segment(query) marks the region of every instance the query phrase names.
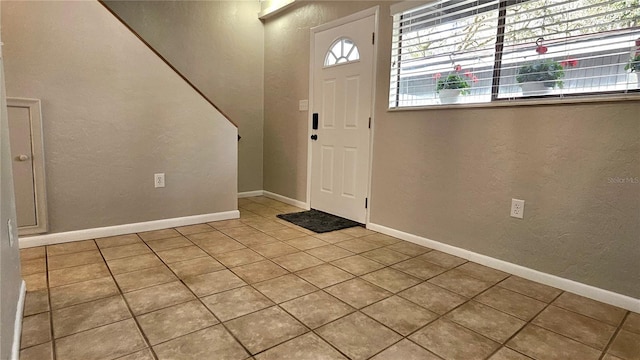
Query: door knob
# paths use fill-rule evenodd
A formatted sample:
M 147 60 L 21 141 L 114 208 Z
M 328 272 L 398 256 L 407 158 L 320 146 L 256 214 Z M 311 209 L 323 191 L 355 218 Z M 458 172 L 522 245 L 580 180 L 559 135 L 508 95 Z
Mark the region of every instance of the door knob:
M 21 162 L 29 160 L 30 157 L 28 155 L 22 154 L 17 157 L 18 162 L 19 161 L 23 161 Z
M 311 134 L 311 140 L 312 140 L 316 141 L 318 137 L 317 134 L 313 134 L 312 136 Z

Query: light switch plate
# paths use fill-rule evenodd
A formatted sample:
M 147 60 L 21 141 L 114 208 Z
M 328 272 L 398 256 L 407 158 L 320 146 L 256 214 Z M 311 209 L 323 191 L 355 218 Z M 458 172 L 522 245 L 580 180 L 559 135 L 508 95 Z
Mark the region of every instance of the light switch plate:
M 308 100 L 300 100 L 299 103 L 299 111 L 308 111 L 309 105 L 309 104 Z

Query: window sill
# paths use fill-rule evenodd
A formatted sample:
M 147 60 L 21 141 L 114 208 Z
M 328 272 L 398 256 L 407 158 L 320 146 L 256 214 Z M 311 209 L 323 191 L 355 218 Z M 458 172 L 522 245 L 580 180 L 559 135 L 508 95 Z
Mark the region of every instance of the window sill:
M 542 105 L 547 106 L 571 104 L 580 104 L 620 102 L 629 101 L 640 101 L 640 92 L 633 92 L 635 93 L 619 94 L 613 95 L 609 94 L 603 95 L 595 95 L 575 97 L 564 97 L 560 99 L 556 97 L 550 98 L 515 99 L 511 100 L 507 99 L 503 99 L 485 103 L 454 104 L 438 105 L 420 106 L 391 108 L 386 109 L 388 112 L 433 110 L 454 109 L 485 108 L 518 107 L 521 106 L 538 106 Z

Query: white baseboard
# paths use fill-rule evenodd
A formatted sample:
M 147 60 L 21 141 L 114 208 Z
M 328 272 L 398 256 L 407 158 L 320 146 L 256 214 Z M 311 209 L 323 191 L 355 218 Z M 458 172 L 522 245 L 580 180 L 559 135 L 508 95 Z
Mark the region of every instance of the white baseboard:
M 23 279 L 21 282 L 20 292 L 16 310 L 15 318 L 14 323 L 14 334 L 11 353 L 11 360 L 18 360 L 19 358 L 21 336 L 22 326 L 22 322 L 24 311 L 24 307 L 26 295 L 26 283 Z
M 636 312 L 640 312 L 640 299 L 634 298 L 596 287 L 542 272 L 460 248 L 401 231 L 372 223 L 367 224 L 368 229 L 424 246 L 453 255 L 499 270 L 530 280 L 583 296 L 588 298 Z
M 298 200 L 293 199 L 274 193 L 267 191 L 263 191 L 264 195 L 265 196 L 272 199 L 280 201 L 287 204 L 308 210 L 310 209 L 310 208 L 309 204 Z
M 238 193 L 238 198 L 244 198 L 251 197 L 262 196 L 264 195 L 264 191 L 262 190 L 258 190 L 254 191 L 251 191 Z
M 240 214 L 238 210 L 206 214 L 175 218 L 112 226 L 49 234 L 24 237 L 20 237 L 19 242 L 20 248 L 25 248 L 91 239 L 141 232 L 195 224 L 239 218 Z

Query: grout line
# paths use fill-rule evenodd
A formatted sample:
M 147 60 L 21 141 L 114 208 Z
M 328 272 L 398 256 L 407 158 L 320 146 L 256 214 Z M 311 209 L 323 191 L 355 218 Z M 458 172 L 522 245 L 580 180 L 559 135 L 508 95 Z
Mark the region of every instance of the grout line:
M 613 342 L 621 331 L 623 330 L 622 328 L 627 318 L 630 316 L 631 312 L 627 311 L 625 315 L 619 325 L 614 332 L 608 341 L 607 344 L 603 350 L 601 355 L 599 359 L 603 359 L 605 355 L 606 355 L 613 343 Z
M 51 297 L 51 293 L 49 285 L 49 272 L 48 270 L 49 262 L 46 245 L 45 248 L 45 272 L 47 289 L 48 304 L 49 310 L 50 332 L 51 340 L 52 360 L 57 360 L 56 348 L 56 344 L 54 332 L 53 319 L 53 312 L 54 310 L 52 304 Z

